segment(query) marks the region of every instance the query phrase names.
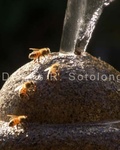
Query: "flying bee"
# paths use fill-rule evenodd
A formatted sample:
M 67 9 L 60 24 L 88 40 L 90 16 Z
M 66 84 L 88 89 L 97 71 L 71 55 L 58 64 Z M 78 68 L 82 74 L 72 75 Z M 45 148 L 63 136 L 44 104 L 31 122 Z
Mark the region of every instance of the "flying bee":
M 38 59 L 38 63 L 40 58 L 41 61 L 41 57 L 42 58 L 50 54 L 50 49 L 48 48 L 44 48 L 40 49 L 36 48 L 30 48 L 28 49 L 33 50 L 33 52 L 29 54 L 28 58 L 31 59 L 33 59 L 36 63 Z
M 10 117 L 9 126 L 12 127 L 16 126 L 18 128 L 19 123 L 20 124 L 23 125 L 23 120 L 24 120 L 28 117 L 23 115 L 20 116 L 12 115 L 8 115 L 6 116 Z
M 15 91 L 19 90 L 19 95 L 21 99 L 29 99 L 29 96 L 33 95 L 36 90 L 36 86 L 34 82 L 32 81 L 27 81 L 25 82 L 21 85 L 16 88 Z
M 55 63 L 51 65 L 51 66 L 44 70 L 44 71 L 48 71 L 47 78 L 47 80 L 53 80 L 54 77 L 54 80 L 58 80 L 59 74 L 59 70 L 60 64 L 59 63 Z

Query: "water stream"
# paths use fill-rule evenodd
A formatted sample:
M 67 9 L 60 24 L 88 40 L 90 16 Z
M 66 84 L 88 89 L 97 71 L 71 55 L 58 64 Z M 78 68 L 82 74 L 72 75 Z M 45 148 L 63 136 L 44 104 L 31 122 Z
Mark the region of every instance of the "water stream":
M 63 30 L 61 41 L 60 49 L 60 53 L 73 53 L 76 51 L 80 51 L 78 52 L 85 51 L 86 51 L 86 49 L 91 37 L 96 24 L 102 12 L 104 7 L 108 6 L 110 3 L 111 2 L 115 0 L 68 0 L 66 12 L 64 21 Z

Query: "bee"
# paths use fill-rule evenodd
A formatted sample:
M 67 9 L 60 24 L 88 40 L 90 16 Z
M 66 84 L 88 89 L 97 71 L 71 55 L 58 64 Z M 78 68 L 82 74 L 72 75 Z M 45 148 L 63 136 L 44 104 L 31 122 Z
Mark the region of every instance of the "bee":
M 60 65 L 57 61 L 57 63 L 51 65 L 51 66 L 44 70 L 44 71 L 48 71 L 47 78 L 47 80 L 53 80 L 54 77 L 54 80 L 58 80 L 59 74 L 59 69 Z
M 18 125 L 21 124 L 22 125 L 24 123 L 22 123 L 25 118 L 26 120 L 27 116 L 23 115 L 19 116 L 15 115 L 6 115 L 11 118 L 10 119 L 9 126 L 12 127 L 17 126 L 18 129 Z
M 28 49 L 33 50 L 33 52 L 29 54 L 28 58 L 31 59 L 33 59 L 36 63 L 38 59 L 38 63 L 40 58 L 41 61 L 41 57 L 42 58 L 48 55 L 49 53 L 50 55 L 50 49 L 48 48 L 44 48 L 40 49 L 36 48 L 30 48 Z
M 27 81 L 25 82 L 21 85 L 16 88 L 15 91 L 19 90 L 19 95 L 21 99 L 29 99 L 29 96 L 33 95 L 36 90 L 36 86 L 34 82 L 32 81 Z

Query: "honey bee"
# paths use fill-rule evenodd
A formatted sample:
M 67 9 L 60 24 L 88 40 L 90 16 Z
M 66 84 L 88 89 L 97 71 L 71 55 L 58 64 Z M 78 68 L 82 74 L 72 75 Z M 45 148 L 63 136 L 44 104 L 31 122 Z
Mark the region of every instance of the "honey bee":
M 28 49 L 33 50 L 33 52 L 29 54 L 28 58 L 31 59 L 33 59 L 36 63 L 38 59 L 38 63 L 40 58 L 41 61 L 41 57 L 42 58 L 48 55 L 49 53 L 50 55 L 50 49 L 48 48 L 44 48 L 40 49 L 36 48 L 30 48 Z
M 11 118 L 10 119 L 9 126 L 12 127 L 17 126 L 18 129 L 18 125 L 21 124 L 22 126 L 22 121 L 28 117 L 23 115 L 20 116 L 12 115 L 6 115 Z
M 19 95 L 21 99 L 29 99 L 29 96 L 33 95 L 36 90 L 36 86 L 34 82 L 32 81 L 27 81 L 25 82 L 21 85 L 16 88 L 15 91 L 19 90 Z
M 52 79 L 57 80 L 58 80 L 59 74 L 59 68 L 60 64 L 58 63 L 54 63 L 56 64 L 52 64 L 51 66 L 44 70 L 44 71 L 48 71 L 47 78 L 47 80 L 54 80 Z

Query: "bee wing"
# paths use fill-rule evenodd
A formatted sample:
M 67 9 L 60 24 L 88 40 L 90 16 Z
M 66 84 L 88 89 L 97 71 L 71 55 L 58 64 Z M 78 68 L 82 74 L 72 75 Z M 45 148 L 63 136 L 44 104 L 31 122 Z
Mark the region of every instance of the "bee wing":
M 11 118 L 10 119 L 10 120 L 19 116 L 15 115 L 6 115 Z
M 28 117 L 24 115 L 21 116 L 18 116 L 19 119 L 23 119 L 22 118 L 26 119 Z
M 29 50 L 38 51 L 40 49 L 38 48 L 29 48 Z
M 44 70 L 45 71 L 49 71 L 50 69 L 50 67 L 49 67 Z
M 16 87 L 14 91 L 17 91 L 21 89 L 22 87 L 22 85 L 18 85 L 20 86 Z

